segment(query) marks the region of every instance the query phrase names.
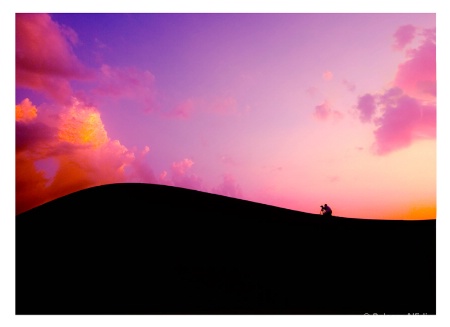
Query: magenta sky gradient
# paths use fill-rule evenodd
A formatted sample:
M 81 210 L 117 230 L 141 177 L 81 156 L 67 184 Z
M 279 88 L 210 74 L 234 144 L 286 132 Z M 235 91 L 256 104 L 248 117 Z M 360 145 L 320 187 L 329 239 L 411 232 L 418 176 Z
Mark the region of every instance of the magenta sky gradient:
M 91 186 L 117 182 L 157 183 L 200 190 L 317 214 L 320 204 L 328 203 L 338 216 L 387 219 L 427 219 L 436 217 L 436 18 L 434 14 L 41 14 L 34 15 L 16 14 L 16 201 L 18 213 L 64 194 Z

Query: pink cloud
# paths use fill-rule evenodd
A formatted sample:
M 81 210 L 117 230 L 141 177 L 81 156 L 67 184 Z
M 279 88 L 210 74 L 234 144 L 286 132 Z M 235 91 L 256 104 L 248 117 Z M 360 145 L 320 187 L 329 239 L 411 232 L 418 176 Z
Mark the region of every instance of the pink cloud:
M 330 71 L 325 71 L 322 76 L 325 81 L 329 81 L 333 79 L 333 73 Z
M 380 104 L 382 108 L 383 115 L 374 122 L 379 126 L 374 132 L 376 143 L 375 142 L 377 154 L 382 155 L 387 154 L 395 150 L 407 147 L 417 140 L 422 139 L 434 139 L 436 136 L 436 109 L 435 105 L 427 105 L 403 93 L 399 93 L 397 88 L 396 92 L 387 92 L 381 97 Z
M 315 107 L 315 111 L 314 114 L 317 119 L 322 120 L 327 120 L 331 113 L 331 109 L 330 105 L 326 102 L 322 104 Z
M 340 119 L 344 116 L 343 115 L 342 113 L 338 111 L 333 109 L 328 101 L 325 101 L 324 103 L 315 107 L 314 116 L 315 118 L 319 120 L 324 121 L 329 120 L 327 119 L 332 118 L 336 120 Z
M 393 87 L 377 94 L 366 94 L 358 99 L 357 109 L 359 113 L 359 117 L 362 122 L 374 122 L 376 127 L 374 131 L 375 141 L 374 147 L 378 155 L 384 155 L 409 146 L 416 141 L 422 139 L 435 139 L 436 135 L 436 58 L 435 29 L 426 30 L 421 33 L 423 37 L 422 43 L 416 48 L 406 51 L 406 61 L 399 65 L 393 83 Z M 397 44 L 402 47 L 410 43 L 416 31 L 413 26 L 405 26 L 396 31 Z
M 81 63 L 73 52 L 73 47 L 77 41 L 77 34 L 71 29 L 54 22 L 48 14 L 16 14 L 16 81 L 17 85 L 43 91 L 48 95 L 61 102 L 68 101 L 72 92 L 68 80 L 86 78 L 89 74 L 87 69 Z
M 221 183 L 217 188 L 212 188 L 212 192 L 217 194 L 235 198 L 242 198 L 242 192 L 241 188 L 236 182 L 234 178 L 231 174 L 223 174 L 223 179 Z
M 413 40 L 415 35 L 416 29 L 413 25 L 403 25 L 398 28 L 394 35 L 395 40 L 394 47 L 396 49 L 401 50 Z
M 409 50 L 408 53 L 408 60 L 399 66 L 394 81 L 394 85 L 401 88 L 406 93 L 411 96 L 416 98 L 428 100 L 436 97 L 436 39 L 435 30 L 428 30 L 423 33 L 425 38 L 422 44 L 418 48 Z
M 363 96 L 359 97 L 358 101 L 357 108 L 359 111 L 359 117 L 362 122 L 370 122 L 375 114 L 377 105 L 375 96 L 374 96 L 370 94 L 366 94 Z
M 363 122 L 374 122 L 376 127 L 374 131 L 375 141 L 375 152 L 380 155 L 384 155 L 409 146 L 414 142 L 421 139 L 434 139 L 436 136 L 436 105 L 411 97 L 403 92 L 401 88 L 391 88 L 383 93 L 375 95 L 367 94 L 359 98 L 357 108 L 360 114 L 360 120 Z

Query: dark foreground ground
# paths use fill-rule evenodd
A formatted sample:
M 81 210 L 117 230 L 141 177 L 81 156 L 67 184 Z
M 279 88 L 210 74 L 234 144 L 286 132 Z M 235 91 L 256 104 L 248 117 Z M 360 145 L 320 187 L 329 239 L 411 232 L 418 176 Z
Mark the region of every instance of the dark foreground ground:
M 436 221 L 387 221 L 329 218 L 179 188 L 142 184 L 115 184 L 88 189 L 53 201 L 16 217 L 16 314 L 354 314 L 375 313 L 382 314 L 436 314 Z

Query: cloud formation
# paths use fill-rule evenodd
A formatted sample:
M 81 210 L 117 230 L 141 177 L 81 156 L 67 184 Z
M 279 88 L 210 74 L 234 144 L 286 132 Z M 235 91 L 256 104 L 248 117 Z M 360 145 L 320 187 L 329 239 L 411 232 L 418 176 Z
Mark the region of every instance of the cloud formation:
M 102 63 L 96 71 L 86 68 L 76 56 L 74 50 L 78 42 L 78 37 L 74 30 L 56 23 L 48 14 L 16 14 L 16 87 L 27 88 L 46 95 L 51 102 L 37 107 L 29 98 L 23 99 L 16 107 L 16 209 L 18 214 L 46 202 L 73 192 L 93 186 L 111 183 L 130 182 L 157 183 L 204 191 L 201 178 L 191 172 L 194 162 L 188 158 L 172 163 L 168 169 L 156 176 L 147 159 L 150 153 L 150 147 L 146 146 L 142 150 L 126 148 L 119 140 L 110 139 L 102 120 L 99 105 L 105 107 L 123 100 L 133 102 L 148 112 L 153 112 L 157 109 L 155 79 L 153 73 L 130 67 L 115 67 Z M 201 104 L 205 112 L 224 115 L 237 113 L 237 103 L 233 97 L 218 97 L 210 100 L 188 99 L 180 104 L 167 116 L 184 119 L 189 118 L 197 104 Z M 241 194 L 232 177 L 225 177 L 217 190 L 226 194 Z M 83 87 L 74 91 L 71 83 L 76 80 L 84 82 Z
M 372 122 L 375 127 L 374 133 L 375 141 L 374 147 L 377 155 L 385 155 L 394 151 L 400 149 L 410 146 L 413 142 L 423 139 L 434 139 L 436 136 L 436 105 L 414 98 L 403 92 L 402 88 L 394 87 L 380 94 L 367 94 L 359 98 L 357 108 L 361 122 L 367 123 Z
M 60 114 L 52 116 L 53 120 L 49 121 L 42 118 L 38 115 L 31 121 L 17 120 L 16 125 L 16 168 L 18 172 L 16 180 L 16 208 L 18 213 L 22 212 L 42 203 L 73 192 L 92 186 L 110 183 L 123 182 L 132 179 L 137 179 L 141 181 L 155 181 L 152 170 L 143 163 L 143 158 L 149 151 L 148 146 L 139 154 L 129 150 L 118 141 L 109 139 L 97 109 L 86 105 L 74 98 L 72 105 L 60 109 Z M 36 161 L 53 158 L 57 164 L 57 170 L 51 181 L 45 177 L 45 172 L 36 168 Z M 33 106 L 29 100 L 24 102 L 28 107 Z
M 365 123 L 372 122 L 375 126 L 374 134 L 375 140 L 374 148 L 377 155 L 385 155 L 397 150 L 408 147 L 417 140 L 426 139 L 435 139 L 436 135 L 436 55 L 435 30 L 426 30 L 421 33 L 422 39 L 421 44 L 416 48 L 407 50 L 405 62 L 399 65 L 391 88 L 375 94 L 366 94 L 360 97 L 356 107 L 360 120 Z M 398 45 L 404 47 L 412 41 L 417 29 L 412 25 L 400 27 L 394 35 Z
M 78 39 L 76 33 L 71 29 L 54 22 L 48 14 L 16 14 L 16 80 L 17 86 L 27 87 L 42 91 L 53 99 L 63 103 L 69 100 L 72 92 L 68 79 L 83 79 L 89 77 L 89 70 L 81 63 L 73 52 L 73 48 Z
M 407 147 L 417 140 L 424 139 L 434 139 L 436 136 L 436 107 L 433 105 L 427 105 L 422 103 L 418 100 L 402 93 L 400 89 L 394 89 L 394 92 L 386 92 L 380 99 L 379 104 L 384 115 L 374 121 L 378 127 L 374 132 L 376 143 L 376 150 L 377 154 L 382 155 L 389 153 L 395 150 Z

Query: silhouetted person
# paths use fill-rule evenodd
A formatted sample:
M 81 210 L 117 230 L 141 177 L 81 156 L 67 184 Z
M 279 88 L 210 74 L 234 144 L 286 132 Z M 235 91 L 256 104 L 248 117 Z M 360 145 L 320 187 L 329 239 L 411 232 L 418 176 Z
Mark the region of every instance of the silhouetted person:
M 321 214 L 325 216 L 332 216 L 332 209 L 326 204 L 322 206 L 321 207 Z

